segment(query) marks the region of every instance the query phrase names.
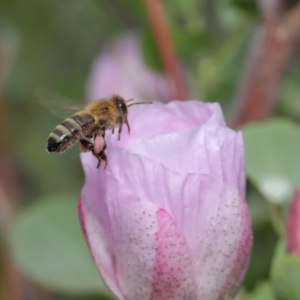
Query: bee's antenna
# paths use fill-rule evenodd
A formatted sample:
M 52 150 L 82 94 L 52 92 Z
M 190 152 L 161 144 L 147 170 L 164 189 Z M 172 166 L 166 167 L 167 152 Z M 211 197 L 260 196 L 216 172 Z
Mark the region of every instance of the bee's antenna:
M 128 100 L 125 101 L 128 102 L 135 100 L 133 99 L 130 99 Z
M 127 106 L 129 107 L 133 105 L 142 104 L 152 104 L 152 102 L 136 102 L 138 103 L 134 103 Z

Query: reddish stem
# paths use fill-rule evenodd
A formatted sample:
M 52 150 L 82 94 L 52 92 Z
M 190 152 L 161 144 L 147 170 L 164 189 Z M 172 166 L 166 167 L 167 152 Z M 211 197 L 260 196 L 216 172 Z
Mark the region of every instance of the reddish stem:
M 164 13 L 162 5 L 160 0 L 145 0 L 145 5 L 147 10 L 158 48 L 162 61 L 165 70 L 169 77 L 173 83 L 175 88 L 175 95 L 177 99 L 183 100 L 187 99 L 187 93 L 186 88 L 177 58 L 171 36 Z
M 286 12 L 282 5 L 279 13 L 279 8 L 278 1 L 273 1 L 273 13 L 271 7 L 267 11 L 266 6 L 262 5 L 265 1 L 260 2 L 264 20 L 257 30 L 255 34 L 246 72 L 237 98 L 235 106 L 236 110 L 234 115 L 233 126 L 237 127 L 245 123 L 264 119 L 271 115 L 278 99 L 278 92 L 286 70 L 297 45 L 299 39 L 300 21 L 300 4 L 293 6 Z

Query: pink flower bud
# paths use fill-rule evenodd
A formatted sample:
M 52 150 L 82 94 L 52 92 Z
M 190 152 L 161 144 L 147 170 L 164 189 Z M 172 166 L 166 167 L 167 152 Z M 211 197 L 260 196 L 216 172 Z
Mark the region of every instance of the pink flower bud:
M 298 187 L 295 192 L 294 198 L 290 206 L 290 207 L 287 220 L 287 245 L 289 253 L 294 253 L 300 257 L 300 187 Z
M 127 99 L 134 99 L 137 101 L 154 101 L 152 100 L 168 101 L 172 99 L 174 95 L 174 90 L 169 80 L 163 75 L 156 71 L 149 69 L 145 64 L 141 52 L 138 38 L 132 34 L 128 34 L 124 38 L 108 44 L 95 61 L 88 81 L 87 82 L 88 99 L 93 100 L 104 97 L 109 97 L 114 94 L 118 94 Z
M 108 287 L 120 300 L 216 300 L 236 294 L 244 277 L 248 264 L 252 243 L 251 221 L 245 199 L 245 185 L 244 152 L 242 135 L 226 127 L 219 104 L 205 104 L 198 101 L 178 102 L 174 101 L 167 104 L 157 103 L 150 105 L 133 106 L 129 111 L 130 137 L 125 129 L 119 142 L 116 134 L 107 133 L 107 147 L 108 165 L 106 170 L 96 168 L 97 162 L 91 153 L 81 153 L 86 179 L 79 205 L 80 220 L 90 251 L 101 274 Z

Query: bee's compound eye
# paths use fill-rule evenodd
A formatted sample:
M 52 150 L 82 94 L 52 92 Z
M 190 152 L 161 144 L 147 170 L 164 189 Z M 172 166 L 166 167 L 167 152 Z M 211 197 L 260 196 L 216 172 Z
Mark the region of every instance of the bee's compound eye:
M 118 104 L 118 107 L 122 109 L 123 113 L 127 113 L 127 108 L 125 104 L 121 101 L 118 101 L 117 106 Z

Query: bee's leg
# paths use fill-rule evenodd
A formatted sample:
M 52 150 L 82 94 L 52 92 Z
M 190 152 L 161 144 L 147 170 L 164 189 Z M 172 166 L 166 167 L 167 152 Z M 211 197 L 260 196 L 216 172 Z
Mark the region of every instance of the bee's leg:
M 121 117 L 118 122 L 119 123 L 118 136 L 118 140 L 120 140 L 122 129 L 123 123 L 125 123 L 128 129 L 128 134 L 130 134 L 130 127 L 127 119 L 127 117 L 124 121 Z
M 83 147 L 89 151 L 93 151 L 94 150 L 94 146 L 93 143 L 84 139 L 81 139 L 80 142 Z
M 105 145 L 102 150 L 98 153 L 97 153 L 93 151 L 93 155 L 98 159 L 97 169 L 98 168 L 101 166 L 101 162 L 104 161 L 105 163 L 104 169 L 106 169 L 107 163 L 107 157 L 105 152 L 106 146 L 107 145 Z
M 94 143 L 95 143 L 97 136 L 98 135 L 99 135 L 103 138 L 104 144 L 104 145 L 100 152 L 95 152 L 95 150 L 94 149 L 93 154 L 97 157 L 99 161 L 97 167 L 98 169 L 100 166 L 102 161 L 105 161 L 105 164 L 104 169 L 106 169 L 107 163 L 107 157 L 105 153 L 106 147 L 105 134 L 105 130 L 99 130 L 98 132 L 94 134 Z M 96 149 L 99 147 L 95 147 Z
M 93 151 L 93 155 L 98 159 L 97 169 L 98 168 L 101 166 L 102 161 L 106 162 L 105 163 L 104 169 L 106 169 L 107 163 L 107 157 L 104 151 L 106 147 L 106 146 L 98 153 L 97 153 Z
M 114 127 L 112 130 L 112 134 L 114 134 Z
M 93 143 L 83 139 L 81 140 L 80 141 L 81 145 L 86 149 L 90 151 L 92 151 L 93 154 L 98 160 L 97 168 L 99 168 L 101 164 L 102 160 L 106 162 L 105 167 L 106 169 L 107 161 L 106 154 L 104 152 L 106 145 L 104 147 L 99 153 L 96 153 L 94 150 L 94 145 Z
M 119 127 L 118 128 L 118 140 L 120 140 L 122 130 L 123 120 L 124 119 L 120 118 L 118 120 Z
M 100 162 L 100 159 L 97 167 L 98 169 L 100 166 L 102 161 L 106 162 L 105 163 L 104 169 L 106 169 L 108 163 L 107 161 L 107 157 L 105 152 L 106 146 L 107 145 L 105 145 L 102 151 L 96 155 L 102 160 Z
M 122 129 L 122 123 L 119 127 L 118 132 L 118 140 L 120 140 Z
M 124 121 L 124 122 L 126 125 L 128 129 L 128 133 L 130 136 L 130 125 L 129 125 L 127 117 L 126 118 Z
M 105 163 L 104 169 L 106 169 L 108 163 L 107 161 L 107 157 L 105 152 L 107 145 L 106 146 L 105 135 L 105 130 L 102 130 L 101 135 L 102 136 L 104 141 L 104 145 L 102 151 L 98 154 Z

